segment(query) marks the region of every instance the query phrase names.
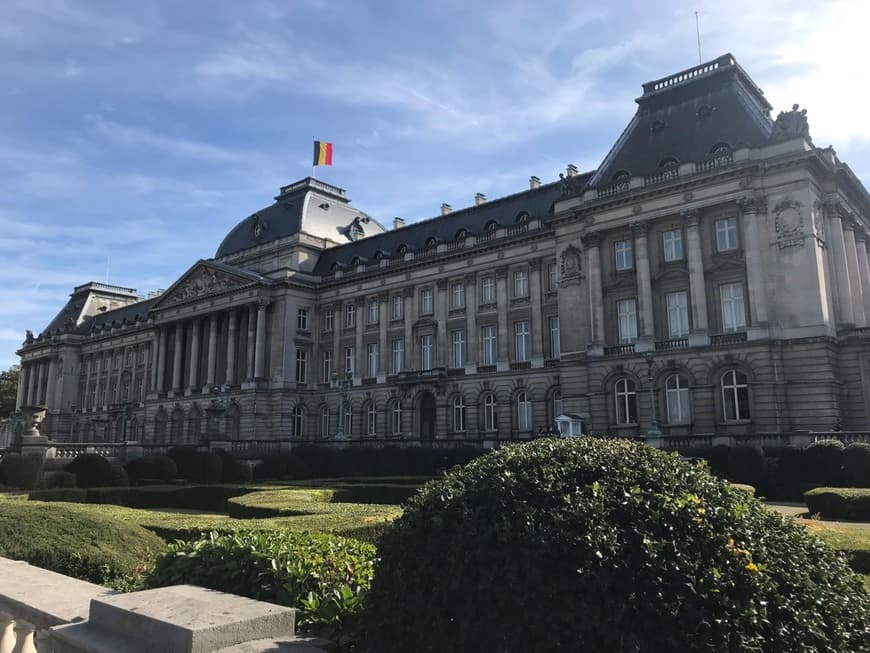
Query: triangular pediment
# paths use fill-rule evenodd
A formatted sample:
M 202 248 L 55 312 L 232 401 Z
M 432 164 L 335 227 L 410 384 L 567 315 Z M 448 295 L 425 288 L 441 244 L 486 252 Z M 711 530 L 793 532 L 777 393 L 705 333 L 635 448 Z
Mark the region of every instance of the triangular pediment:
M 222 294 L 237 289 L 254 285 L 263 282 L 263 278 L 256 274 L 248 271 L 221 264 L 217 264 L 210 261 L 200 261 L 195 264 L 166 291 L 154 305 L 153 309 L 160 309 L 201 299 L 209 296 Z

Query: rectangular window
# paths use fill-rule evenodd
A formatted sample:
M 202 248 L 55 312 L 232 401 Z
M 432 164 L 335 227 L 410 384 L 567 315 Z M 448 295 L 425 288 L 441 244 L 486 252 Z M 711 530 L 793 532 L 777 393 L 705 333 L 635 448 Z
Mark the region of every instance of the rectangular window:
M 323 327 L 324 331 L 332 331 L 334 328 L 334 313 L 333 309 L 326 309 L 323 314 Z
M 307 383 L 307 351 L 302 349 L 296 349 L 296 379 L 297 383 Z
M 547 290 L 551 292 L 558 289 L 558 265 L 554 262 L 548 264 L 547 269 Z
M 715 220 L 716 233 L 717 251 L 721 252 L 733 250 L 737 249 L 737 219 L 733 217 Z
M 324 351 L 322 354 L 322 377 L 321 381 L 324 383 L 328 383 L 331 379 L 332 369 L 332 351 Z
M 492 365 L 496 364 L 497 354 L 496 326 L 485 326 L 481 328 L 481 365 Z
M 720 292 L 722 315 L 722 321 L 723 331 L 728 332 L 743 331 L 746 325 L 743 286 L 739 283 L 720 285 Z
M 346 347 L 344 351 L 345 359 L 345 373 L 349 374 L 353 374 L 355 367 L 355 352 L 353 347 Z
M 525 361 L 529 360 L 530 354 L 530 334 L 528 321 L 520 321 L 515 323 L 515 361 Z
M 391 316 L 393 320 L 398 320 L 402 319 L 404 302 L 402 295 L 394 295 L 391 299 Z
M 519 298 L 528 296 L 528 272 L 524 270 L 518 270 L 514 272 L 514 297 Z
M 464 367 L 465 361 L 465 330 L 457 330 L 452 332 L 452 367 L 456 369 Z
M 620 271 L 629 270 L 633 269 L 633 245 L 631 240 L 620 240 L 615 242 L 614 246 L 615 262 L 615 270 Z
M 481 281 L 481 287 L 480 304 L 491 304 L 496 302 L 495 283 L 494 277 L 490 276 L 484 276 Z
M 353 304 L 347 304 L 345 307 L 345 327 L 351 328 L 355 326 L 356 322 L 356 306 Z
M 391 373 L 395 375 L 400 373 L 403 369 L 404 341 L 403 339 L 393 339 L 391 345 Z
M 377 324 L 379 321 L 379 304 L 376 300 L 368 304 L 368 324 Z
M 433 366 L 433 339 L 432 335 L 423 335 L 420 339 L 421 367 L 421 370 L 431 370 Z
M 637 304 L 636 299 L 631 299 L 621 300 L 617 302 L 618 323 L 620 343 L 625 344 L 634 342 L 637 338 Z
M 433 291 L 431 287 L 426 287 L 421 290 L 420 297 L 420 314 L 429 314 L 433 313 Z
M 681 229 L 675 229 L 662 232 L 664 260 L 667 262 L 683 260 L 683 252 L 682 233 Z
M 464 291 L 464 282 L 458 282 L 451 285 L 451 308 L 456 309 L 463 308 L 465 304 Z
M 379 347 L 378 343 L 369 343 L 367 347 L 368 373 L 368 377 L 376 377 L 378 373 L 379 361 Z
M 309 330 L 309 308 L 297 308 L 297 329 L 302 330 Z
M 684 291 L 680 291 L 666 294 L 666 300 L 669 338 L 679 338 L 687 336 L 689 332 L 688 303 L 687 293 Z
M 550 347 L 550 357 L 557 360 L 560 356 L 560 335 L 559 316 L 551 316 L 549 319 Z

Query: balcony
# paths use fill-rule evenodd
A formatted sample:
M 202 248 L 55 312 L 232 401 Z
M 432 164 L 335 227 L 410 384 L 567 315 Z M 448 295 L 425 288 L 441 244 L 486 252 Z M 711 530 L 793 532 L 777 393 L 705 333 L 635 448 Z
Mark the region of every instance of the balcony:
M 737 332 L 733 332 L 711 335 L 710 340 L 710 345 L 727 345 L 743 343 L 747 342 L 747 331 L 739 331 Z
M 673 338 L 668 340 L 656 341 L 655 344 L 655 351 L 667 351 L 685 349 L 689 347 L 689 338 Z
M 604 356 L 616 356 L 634 354 L 635 352 L 635 343 L 628 343 L 612 346 L 604 346 Z

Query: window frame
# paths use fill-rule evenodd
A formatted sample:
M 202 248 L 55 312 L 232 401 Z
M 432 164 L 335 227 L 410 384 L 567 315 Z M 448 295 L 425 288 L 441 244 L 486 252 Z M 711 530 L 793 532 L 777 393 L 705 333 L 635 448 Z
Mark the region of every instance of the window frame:
M 330 412 L 328 406 L 322 406 L 320 410 L 320 434 L 322 438 L 328 438 L 331 436 L 330 427 Z
M 368 324 L 373 325 L 379 323 L 380 319 L 380 308 L 379 301 L 375 300 L 368 303 Z
M 334 311 L 332 308 L 324 309 L 323 316 L 323 331 L 334 331 Z
M 464 368 L 466 357 L 466 338 L 464 329 L 459 329 L 451 331 L 451 361 L 453 369 L 457 369 Z
M 402 295 L 393 295 L 391 299 L 391 318 L 394 320 L 400 320 L 403 318 L 404 310 L 404 299 Z
M 498 359 L 498 340 L 497 327 L 494 325 L 481 325 L 481 365 L 495 365 Z
M 624 272 L 634 270 L 633 241 L 631 238 L 615 240 L 613 244 L 614 262 L 614 268 L 616 272 Z
M 367 343 L 367 370 L 369 379 L 377 376 L 379 372 L 379 358 L 380 354 L 379 349 L 379 343 L 375 342 Z
M 395 375 L 401 372 L 404 365 L 404 338 L 394 338 L 391 342 L 391 365 L 392 373 Z
M 616 380 L 613 385 L 615 402 L 615 424 L 623 426 L 629 426 L 638 424 L 637 403 L 637 386 L 633 379 L 623 376 Z
M 667 417 L 667 423 L 671 425 L 683 425 L 690 424 L 692 420 L 691 393 L 689 380 L 686 375 L 679 373 L 675 373 L 667 376 L 664 383 L 665 391 L 665 413 Z M 678 415 L 677 420 L 673 419 L 674 411 Z M 671 410 L 676 406 L 676 411 Z
M 547 264 L 547 292 L 554 292 L 558 290 L 559 284 L 559 270 L 557 262 L 551 262 Z
M 374 401 L 369 401 L 366 407 L 366 435 L 371 436 L 377 436 L 377 411 Z
M 736 216 L 724 216 L 714 220 L 714 229 L 716 248 L 717 253 L 732 252 L 738 250 L 740 245 L 739 238 L 738 220 Z M 723 235 L 725 240 L 723 248 Z
M 388 409 L 390 413 L 390 435 L 402 435 L 402 425 L 403 411 L 400 399 L 393 399 L 388 406 Z
M 420 355 L 421 371 L 428 371 L 434 369 L 434 336 L 431 334 L 422 334 L 419 339 L 420 347 Z
M 345 305 L 345 328 L 354 328 L 356 325 L 356 307 L 354 303 L 350 303 Z
M 722 410 L 723 422 L 744 422 L 750 420 L 752 412 L 749 389 L 749 380 L 748 375 L 738 369 L 732 368 L 722 373 L 719 378 L 721 391 Z M 728 395 L 730 394 L 733 403 L 729 405 Z M 729 416 L 729 408 L 733 408 L 733 412 Z M 730 383 L 725 383 L 728 375 Z
M 560 326 L 559 317 L 558 315 L 548 316 L 549 339 L 550 353 L 551 359 L 560 359 L 561 353 Z
M 687 290 L 676 290 L 674 291 L 665 293 L 665 310 L 667 319 L 668 335 L 671 339 L 688 337 L 690 330 L 690 326 L 689 295 Z M 672 306 L 671 303 L 672 298 L 676 300 L 682 296 L 682 306 L 678 302 Z M 675 316 L 679 323 L 675 331 L 674 324 L 672 320 Z
M 616 307 L 619 344 L 630 344 L 636 342 L 638 338 L 638 305 L 636 296 L 622 299 L 616 301 Z M 622 312 L 623 307 L 630 307 L 634 310 Z
M 529 274 L 527 269 L 520 269 L 518 270 L 514 270 L 513 275 L 513 298 L 525 298 L 529 296 Z
M 461 309 L 465 307 L 465 286 L 463 281 L 451 283 L 451 309 Z
M 498 402 L 494 392 L 489 392 L 484 395 L 483 401 L 481 403 L 484 415 L 483 426 L 484 424 L 484 431 L 493 432 L 498 430 Z
M 420 315 L 430 315 L 434 313 L 434 292 L 432 286 L 426 286 L 420 289 Z
M 494 276 L 490 275 L 485 275 L 481 277 L 480 294 L 480 305 L 488 305 L 497 303 L 496 285 Z
M 344 368 L 345 374 L 355 375 L 355 347 L 352 346 L 344 348 L 344 355 L 345 363 Z
M 297 347 L 295 357 L 295 377 L 297 383 L 307 384 L 308 363 L 307 350 L 303 348 Z
M 452 405 L 452 427 L 454 433 L 465 433 L 467 429 L 466 414 L 466 406 L 463 395 L 459 394 L 453 398 Z
M 732 333 L 745 331 L 747 327 L 746 302 L 746 294 L 743 282 L 733 282 L 719 284 L 720 313 L 722 329 L 723 333 Z M 739 297 L 735 294 L 726 298 L 725 293 L 726 290 L 732 291 L 739 288 Z M 739 303 L 740 311 L 738 316 L 735 306 Z M 739 317 L 739 320 L 735 320 L 734 317 Z
M 517 362 L 528 362 L 531 358 L 531 329 L 529 320 L 519 320 L 514 323 L 515 338 L 514 347 L 514 360 Z
M 661 231 L 662 237 L 662 253 L 663 261 L 667 263 L 672 262 L 684 261 L 683 232 L 682 228 L 679 227 Z M 667 236 L 673 236 L 669 239 Z
M 531 431 L 533 427 L 533 410 L 532 403 L 526 390 L 522 390 L 516 394 L 515 402 L 517 430 L 523 432 Z
M 296 404 L 291 412 L 291 436 L 298 439 L 304 437 L 304 410 L 300 404 Z
M 326 383 L 330 382 L 333 369 L 332 350 L 324 350 L 322 353 L 321 364 L 322 378 L 322 382 Z

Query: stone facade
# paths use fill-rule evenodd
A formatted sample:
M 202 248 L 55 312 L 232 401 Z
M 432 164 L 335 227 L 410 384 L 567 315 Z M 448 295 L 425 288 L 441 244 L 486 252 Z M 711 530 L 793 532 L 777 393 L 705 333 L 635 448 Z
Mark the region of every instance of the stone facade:
M 162 295 L 142 300 L 131 290 L 91 282 L 75 289 L 67 306 L 37 338 L 30 334 L 20 351 L 22 371 L 19 405 L 45 403 L 50 411 L 42 431 L 57 441 L 172 443 L 332 440 L 339 424 L 339 395 L 333 373 L 350 379 L 343 427 L 353 440 L 435 442 L 504 441 L 531 437 L 563 411 L 583 415 L 591 432 L 636 436 L 645 433 L 655 416 L 666 436 L 761 438 L 803 430 L 867 429 L 870 362 L 870 195 L 832 149 L 813 146 L 804 113 L 796 107 L 773 120 L 762 93 L 730 54 L 706 64 L 644 85 L 638 112 L 596 172 L 580 174 L 572 165 L 557 183 L 543 184 L 534 176 L 526 191 L 492 201 L 476 196 L 474 206 L 389 230 L 351 205 L 342 189 L 309 178 L 281 189 L 275 204 L 248 217 L 232 230 L 213 259 L 199 261 Z

